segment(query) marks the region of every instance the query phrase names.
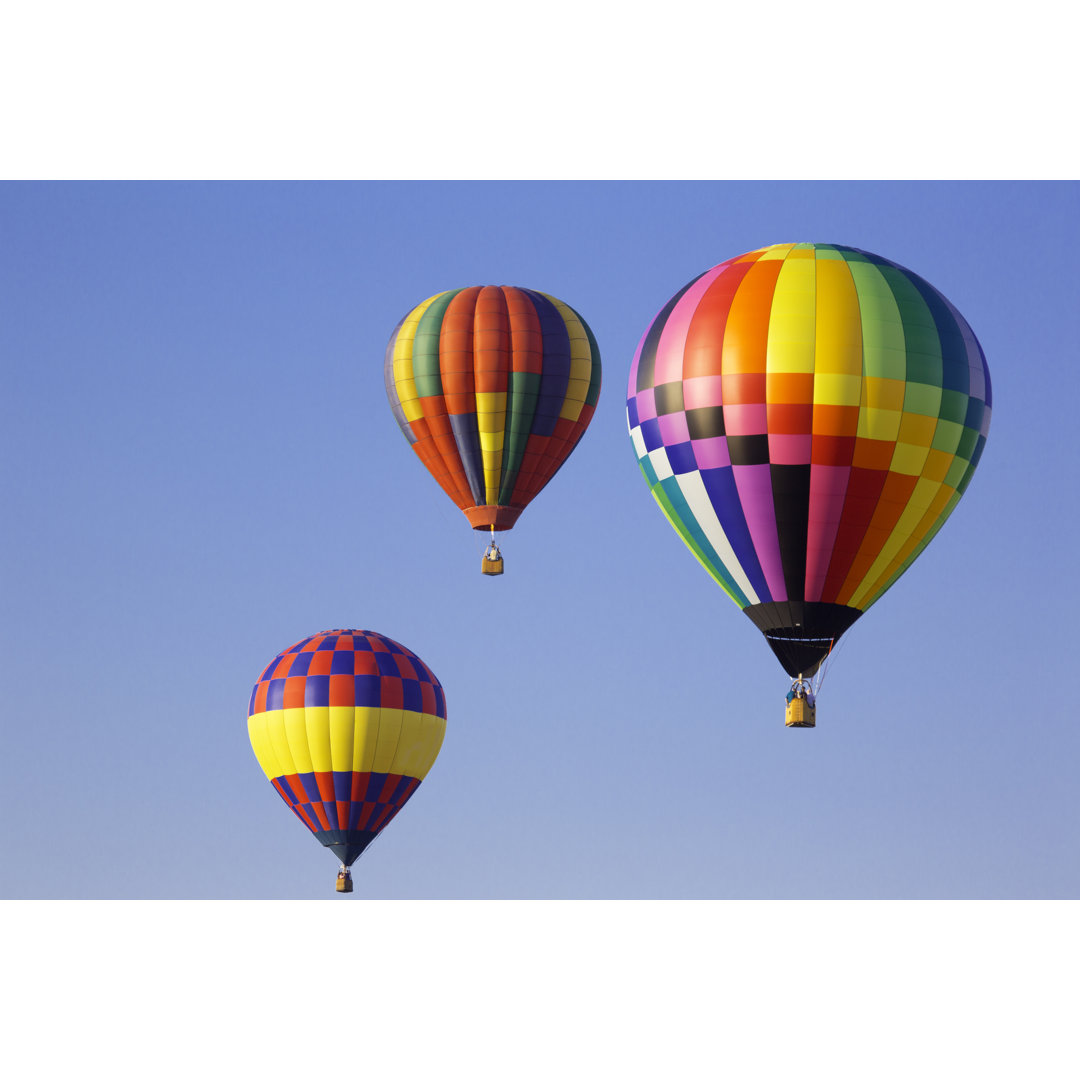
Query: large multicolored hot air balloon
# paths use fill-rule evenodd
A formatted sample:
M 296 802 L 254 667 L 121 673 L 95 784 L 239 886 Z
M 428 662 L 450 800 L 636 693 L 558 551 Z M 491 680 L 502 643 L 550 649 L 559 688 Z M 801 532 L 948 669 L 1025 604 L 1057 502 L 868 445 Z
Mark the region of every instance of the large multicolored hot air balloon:
M 840 636 L 893 584 L 939 530 L 971 480 L 986 440 L 991 414 L 991 385 L 984 354 L 969 325 L 948 300 L 919 276 L 878 255 L 835 244 L 779 244 L 738 256 L 699 275 L 668 301 L 642 337 L 630 373 L 627 408 L 629 429 L 642 471 L 663 512 L 705 569 L 760 629 L 789 676 L 811 677 Z
M 438 293 L 409 312 L 396 327 L 386 350 L 384 369 L 387 396 L 398 423 L 419 458 L 475 530 L 510 530 L 524 509 L 563 464 L 580 439 L 593 416 L 601 385 L 600 355 L 595 339 L 586 322 L 564 302 L 534 290 L 507 286 L 476 286 Z
M 423 661 L 395 640 L 371 631 L 337 629 L 306 637 L 275 657 L 260 676 L 250 696 L 248 730 L 254 753 L 274 788 L 313 835 L 339 859 L 338 892 L 353 891 L 349 867 L 389 823 L 417 789 L 439 754 L 446 727 L 445 695 L 439 681 Z

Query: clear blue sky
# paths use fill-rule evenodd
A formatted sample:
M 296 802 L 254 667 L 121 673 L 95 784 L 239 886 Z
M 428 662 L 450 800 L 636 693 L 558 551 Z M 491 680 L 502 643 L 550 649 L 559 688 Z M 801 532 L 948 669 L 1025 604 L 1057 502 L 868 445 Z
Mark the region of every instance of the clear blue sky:
M 248 692 L 268 660 L 298 638 L 332 626 L 385 632 L 423 656 L 446 687 L 449 723 L 442 754 L 421 790 L 353 870 L 359 898 L 1076 898 L 1080 888 L 1075 842 L 1075 771 L 1079 747 L 1068 617 L 1078 607 L 1075 408 L 1080 187 L 1070 183 L 374 183 L 2 184 L 0 191 L 3 400 L 3 675 L 7 690 L 0 762 L 8 825 L 0 883 L 3 898 L 323 898 L 331 887 L 335 862 L 289 813 L 258 768 L 245 735 Z M 759 634 L 694 561 L 657 509 L 637 468 L 623 413 L 628 369 L 641 332 L 676 288 L 728 256 L 783 241 L 841 242 L 877 252 L 923 275 L 963 312 L 984 346 L 994 383 L 994 413 L 987 450 L 960 508 L 904 578 L 846 637 L 824 683 L 816 731 L 783 728 L 785 676 Z M 396 427 L 383 391 L 382 352 L 399 317 L 434 291 L 481 283 L 528 285 L 570 302 L 594 329 L 605 379 L 594 423 L 568 463 L 505 538 L 506 576 L 481 579 L 478 538 L 425 472 Z

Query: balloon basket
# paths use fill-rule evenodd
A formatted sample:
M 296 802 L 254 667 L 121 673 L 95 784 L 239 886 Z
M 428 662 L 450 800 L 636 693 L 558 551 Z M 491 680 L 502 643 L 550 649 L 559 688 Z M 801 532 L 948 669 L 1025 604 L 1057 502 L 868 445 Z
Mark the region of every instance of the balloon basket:
M 350 872 L 347 868 L 342 868 L 338 874 L 335 887 L 337 893 L 350 893 L 354 890 Z
M 816 704 L 809 703 L 806 698 L 800 696 L 788 701 L 786 706 L 785 727 L 811 728 L 816 726 Z
M 503 560 L 501 556 L 493 559 L 485 555 L 482 560 L 482 574 L 487 575 L 500 575 L 504 573 Z

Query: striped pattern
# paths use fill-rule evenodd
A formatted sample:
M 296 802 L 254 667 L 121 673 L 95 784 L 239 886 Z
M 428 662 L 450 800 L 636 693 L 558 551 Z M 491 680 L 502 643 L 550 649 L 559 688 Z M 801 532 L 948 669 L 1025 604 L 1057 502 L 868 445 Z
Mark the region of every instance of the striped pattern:
M 355 860 L 411 797 L 434 763 L 444 738 L 446 718 L 445 696 L 437 678 L 415 654 L 392 639 L 370 631 L 330 630 L 303 639 L 276 656 L 262 673 L 250 696 L 248 726 L 253 750 L 267 778 L 305 826 L 347 866 Z
M 384 372 L 387 395 L 396 420 L 421 461 L 475 529 L 510 529 L 526 505 L 540 492 L 573 450 L 593 417 L 602 379 L 599 352 L 591 330 L 580 316 L 563 302 L 533 290 L 500 285 L 455 289 L 432 296 L 407 314 L 395 329 L 385 353 Z
M 968 324 L 950 303 L 922 278 L 884 258 L 846 246 L 803 243 L 770 246 L 729 260 L 699 276 L 669 301 L 649 326 L 633 359 L 628 390 L 628 425 L 642 471 L 662 510 L 702 564 L 741 609 L 794 602 L 850 608 L 846 625 L 880 598 L 940 529 L 969 483 L 986 441 L 991 411 L 990 377 L 982 350 Z

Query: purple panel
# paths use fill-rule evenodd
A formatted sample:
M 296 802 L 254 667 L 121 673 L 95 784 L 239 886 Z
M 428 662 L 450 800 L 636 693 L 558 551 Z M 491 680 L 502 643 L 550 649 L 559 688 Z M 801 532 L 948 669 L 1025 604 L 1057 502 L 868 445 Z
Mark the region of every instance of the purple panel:
M 712 438 L 697 440 L 692 444 L 698 466 L 700 470 L 730 467 L 731 462 L 725 435 Z
M 690 437 L 685 412 L 668 413 L 658 418 L 660 435 L 665 446 L 671 446 L 677 443 L 690 442 Z
M 737 488 L 754 549 L 766 580 L 770 597 L 774 602 L 788 599 L 784 578 L 778 538 L 771 482 L 770 467 L 768 463 L 759 465 L 735 466 L 733 471 Z
M 638 392 L 634 400 L 636 401 L 638 422 L 656 418 L 657 414 L 655 402 L 655 388 L 649 388 Z

